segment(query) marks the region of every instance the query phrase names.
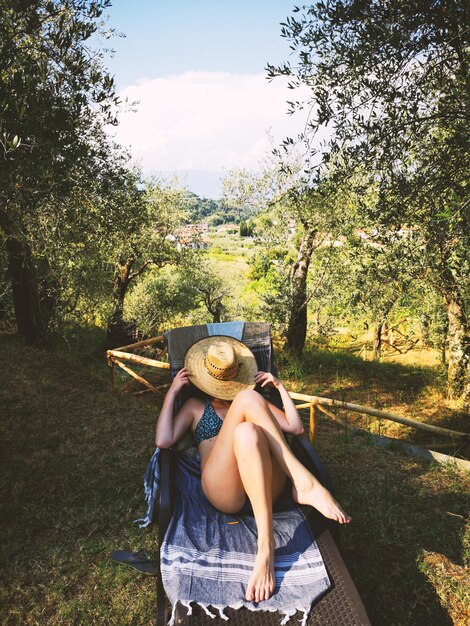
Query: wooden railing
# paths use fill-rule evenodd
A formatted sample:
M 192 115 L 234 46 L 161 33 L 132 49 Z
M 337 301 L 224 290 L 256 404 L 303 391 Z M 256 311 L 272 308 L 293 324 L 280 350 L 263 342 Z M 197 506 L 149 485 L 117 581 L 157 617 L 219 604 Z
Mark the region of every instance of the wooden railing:
M 136 380 L 145 387 L 144 392 L 149 391 L 163 396 L 162 389 L 153 385 L 130 367 L 122 361 L 126 361 L 129 363 L 162 369 L 169 370 L 170 366 L 168 362 L 162 361 L 141 356 L 128 351 L 134 350 L 158 343 L 163 341 L 163 336 L 160 336 L 138 342 L 107 351 L 107 361 L 110 368 L 112 385 L 116 386 L 115 369 L 116 365 L 124 371 L 131 377 L 131 381 Z M 160 358 L 164 355 L 165 349 L 160 350 Z M 124 385 L 120 391 L 125 391 L 128 385 Z
M 388 420 L 399 423 L 436 434 L 450 437 L 456 440 L 470 441 L 470 433 L 455 431 L 425 423 L 409 418 L 402 417 L 382 410 L 329 398 L 297 393 L 293 392 L 289 392 L 290 397 L 294 400 L 303 400 L 304 403 L 296 405 L 297 409 L 310 408 L 310 434 L 313 439 L 316 427 L 317 410 L 319 410 L 341 425 L 348 426 L 346 422 L 327 409 L 326 406 L 331 406 Z

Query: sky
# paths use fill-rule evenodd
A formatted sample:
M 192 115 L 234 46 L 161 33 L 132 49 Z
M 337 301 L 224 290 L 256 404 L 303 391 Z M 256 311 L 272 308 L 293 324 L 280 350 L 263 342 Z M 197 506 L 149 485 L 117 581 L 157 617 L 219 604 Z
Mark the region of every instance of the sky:
M 305 122 L 301 115 L 288 116 L 287 100 L 292 98 L 292 91 L 287 89 L 286 81 L 280 78 L 268 82 L 266 76 L 266 63 L 278 64 L 290 58 L 289 42 L 280 36 L 281 24 L 292 11 L 295 2 L 283 0 L 113 0 L 113 4 L 104 13 L 107 25 L 126 37 L 95 38 L 94 45 L 115 50 L 105 54 L 105 62 L 116 83 L 117 92 L 125 106 L 119 117 L 119 126 L 109 130 L 119 143 L 130 147 L 134 160 L 141 164 L 145 175 L 178 175 L 184 184 L 198 195 L 217 198 L 221 195 L 220 177 L 233 168 L 256 169 L 259 163 L 271 149 L 271 142 L 278 143 L 287 136 L 294 136 L 303 129 Z

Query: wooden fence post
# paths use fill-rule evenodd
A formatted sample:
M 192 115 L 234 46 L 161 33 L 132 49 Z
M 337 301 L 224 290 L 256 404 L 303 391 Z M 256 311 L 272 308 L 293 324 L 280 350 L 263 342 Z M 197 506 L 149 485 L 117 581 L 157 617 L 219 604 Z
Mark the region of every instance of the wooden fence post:
M 316 402 L 312 402 L 310 405 L 310 415 L 309 434 L 309 438 L 311 442 L 313 442 L 315 437 L 316 431 L 318 411 Z
M 115 379 L 115 367 L 114 363 L 112 359 L 108 358 L 107 361 L 107 363 L 110 369 L 111 385 L 114 389 L 115 387 L 116 382 Z

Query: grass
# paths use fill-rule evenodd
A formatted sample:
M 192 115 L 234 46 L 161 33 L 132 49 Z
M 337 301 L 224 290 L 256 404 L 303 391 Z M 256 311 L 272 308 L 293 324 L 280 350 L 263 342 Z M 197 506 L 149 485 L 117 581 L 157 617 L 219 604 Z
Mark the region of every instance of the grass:
M 3 624 L 153 624 L 155 611 L 155 582 L 109 562 L 109 555 L 116 548 L 154 548 L 154 530 L 139 531 L 131 522 L 143 512 L 142 478 L 146 463 L 151 453 L 155 408 L 117 395 L 111 391 L 101 372 L 102 357 L 90 356 L 91 369 L 80 364 L 84 356 L 83 352 L 68 353 L 45 352 L 22 346 L 12 337 L 2 337 L 2 352 L 0 401 L 3 419 L 1 424 L 3 445 L 1 483 L 2 572 L 1 599 Z
M 154 550 L 155 529 L 138 530 L 131 522 L 143 513 L 142 475 L 152 451 L 156 403 L 118 395 L 109 387 L 104 355 L 95 349 L 100 337 L 99 329 L 75 329 L 73 335 L 47 352 L 24 346 L 13 335 L 1 335 L 0 398 L 3 448 L 1 462 L 1 587 L 2 625 L 154 624 L 156 602 L 155 581 L 109 561 L 114 548 Z M 350 527 L 339 529 L 342 551 L 374 625 L 463 625 L 467 623 L 469 589 L 464 567 L 468 565 L 470 536 L 465 527 L 469 488 L 468 476 L 454 469 L 430 464 L 400 453 L 370 446 L 364 441 L 351 440 L 328 422 L 319 424 L 318 449 L 332 474 L 337 496 L 354 519 Z M 402 381 L 387 370 L 381 387 L 378 365 L 375 380 L 370 369 L 359 370 L 352 359 L 347 377 L 335 373 L 336 363 L 318 355 L 294 373 L 298 384 L 311 388 L 322 362 L 318 388 L 326 391 L 335 380 L 340 394 L 352 385 L 355 391 L 372 379 L 378 396 L 397 393 Z M 432 381 L 418 371 L 408 377 L 418 391 Z
M 209 236 L 211 246 L 207 252 L 208 257 L 218 263 L 221 263 L 225 274 L 228 275 L 236 268 L 239 272 L 238 277 L 245 275 L 249 267 L 249 259 L 254 254 L 255 244 L 244 239 L 237 234 L 223 234 L 211 233 Z
M 342 503 L 353 518 L 350 528 L 340 528 L 342 551 L 374 625 L 463 625 L 467 623 L 470 586 L 465 578 L 465 567 L 469 565 L 468 538 L 470 529 L 465 527 L 465 519 L 468 512 L 468 477 L 457 471 L 428 463 L 401 453 L 368 446 L 365 441 L 351 440 L 324 422 L 319 429 L 318 448 L 321 456 L 329 468 Z M 446 571 L 442 571 L 426 558 L 429 553 L 454 566 L 454 576 L 450 584 Z M 442 595 L 442 589 L 451 586 L 453 592 Z
M 381 409 L 406 417 L 458 431 L 468 431 L 468 416 L 451 401 L 446 399 L 444 381 L 440 368 L 415 364 L 404 364 L 391 361 L 365 361 L 360 357 L 342 350 L 307 349 L 302 362 L 280 362 L 281 370 L 285 381 L 290 389 L 301 392 L 328 397 Z M 361 427 L 375 433 L 403 439 L 419 445 L 426 446 L 445 441 L 439 436 L 395 423 L 350 412 L 338 411 L 338 416 L 345 417 L 352 425 Z M 460 453 L 467 456 L 470 451 L 467 445 L 467 450 L 460 448 Z

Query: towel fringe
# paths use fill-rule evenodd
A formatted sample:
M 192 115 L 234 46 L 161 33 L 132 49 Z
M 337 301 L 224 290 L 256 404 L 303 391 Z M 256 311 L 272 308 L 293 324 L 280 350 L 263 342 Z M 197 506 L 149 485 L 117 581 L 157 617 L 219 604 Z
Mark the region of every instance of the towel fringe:
M 172 610 L 171 617 L 168 623 L 168 626 L 174 626 L 176 617 L 176 609 L 178 600 L 177 599 L 173 605 Z
M 298 621 L 301 626 L 307 626 L 307 622 L 310 611 L 310 608 L 298 608 L 293 610 L 283 611 L 279 609 L 269 609 L 268 612 L 274 612 L 279 611 L 284 615 L 280 622 L 280 626 L 285 626 L 298 610 L 304 614 Z M 219 612 L 219 617 L 228 622 L 230 618 L 224 612 L 228 607 L 237 610 L 244 606 L 249 610 L 255 612 L 263 611 L 263 609 L 241 603 L 236 605 L 230 605 L 226 606 L 222 605 L 210 605 Z M 176 621 L 176 610 L 178 602 L 187 609 L 187 617 L 193 614 L 192 600 L 188 601 L 177 599 L 173 605 L 170 619 L 167 626 L 174 626 Z M 208 616 L 214 619 L 218 616 L 208 609 L 208 605 L 198 602 L 195 603 L 200 606 Z
M 227 621 L 229 620 L 229 618 L 224 612 L 224 608 L 226 608 L 227 607 L 217 605 L 213 605 L 215 609 L 217 609 L 219 612 L 220 618 Z
M 198 602 L 196 603 L 204 610 L 206 614 L 212 618 L 216 618 L 217 616 L 210 611 L 209 610 L 205 604 Z
M 139 523 L 139 526 L 138 526 L 140 529 L 145 528 L 150 525 L 151 521 L 148 517 L 143 517 L 145 518 L 140 518 L 133 521 L 133 523 Z
M 302 619 L 300 620 L 298 620 L 301 625 L 302 626 L 306 626 L 309 612 L 308 610 L 304 610 L 304 615 Z
M 295 616 L 296 611 L 291 611 L 289 612 L 285 612 L 284 614 L 284 618 L 281 620 L 280 625 L 281 626 L 285 626 L 285 623 L 286 625 L 294 614 Z
M 192 615 L 193 611 L 193 607 L 191 606 L 190 602 L 187 602 L 180 600 L 180 603 L 187 608 L 187 616 L 188 616 Z

